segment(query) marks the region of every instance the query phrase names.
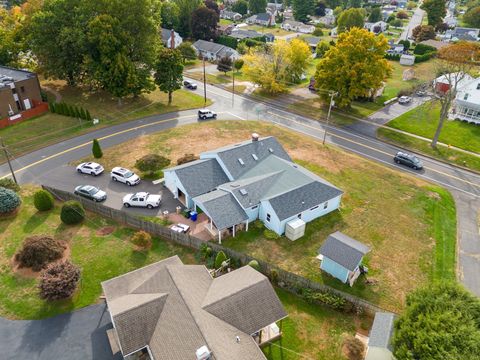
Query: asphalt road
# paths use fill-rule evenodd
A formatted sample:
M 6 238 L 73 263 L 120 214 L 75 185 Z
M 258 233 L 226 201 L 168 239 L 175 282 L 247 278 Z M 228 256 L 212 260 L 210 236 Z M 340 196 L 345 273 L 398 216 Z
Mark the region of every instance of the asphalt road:
M 261 120 L 271 122 L 315 138 L 321 140 L 326 129 L 328 131 L 327 142 L 364 157 L 445 187 L 455 194 L 459 217 L 459 270 L 460 278 L 471 291 L 480 296 L 480 279 L 478 275 L 480 267 L 480 239 L 477 220 L 480 194 L 480 175 L 419 155 L 424 163 L 424 170 L 418 172 L 392 163 L 393 155 L 400 149 L 374 138 L 360 134 L 350 129 L 341 129 L 316 122 L 305 117 L 290 113 L 271 105 L 237 95 L 232 102 L 232 94 L 224 90 L 208 85 L 208 95 L 214 102 L 211 108 L 219 113 L 218 119 L 232 120 Z M 95 138 L 100 139 L 103 149 L 142 135 L 178 126 L 197 122 L 196 111 L 191 110 L 150 117 L 117 125 L 77 137 L 39 150 L 16 159 L 13 164 L 21 183 L 32 182 L 41 183 L 41 178 L 53 170 L 67 163 L 89 155 L 91 150 L 91 139 Z M 8 168 L 5 164 L 0 167 L 0 176 L 8 175 Z M 198 93 L 203 94 L 202 84 L 199 83 Z M 468 234 L 463 232 L 464 228 L 472 229 Z M 188 152 L 188 143 L 184 151 Z
M 399 40 L 406 40 L 412 37 L 412 33 L 414 28 L 419 25 L 421 25 L 423 18 L 425 15 L 425 11 L 417 7 L 408 24 L 400 36 Z M 420 2 L 419 7 L 421 4 Z

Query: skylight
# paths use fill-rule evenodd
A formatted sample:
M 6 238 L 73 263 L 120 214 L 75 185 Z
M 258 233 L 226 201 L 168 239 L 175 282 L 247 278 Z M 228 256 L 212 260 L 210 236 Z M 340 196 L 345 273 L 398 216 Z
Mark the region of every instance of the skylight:
M 258 160 L 258 156 L 257 158 L 256 154 L 252 154 L 253 159 L 256 161 Z
M 240 158 L 238 158 L 238 162 L 242 165 L 245 165 L 244 161 Z
M 246 195 L 248 194 L 246 190 L 247 189 L 240 189 L 240 193 L 245 196 Z
M 270 153 L 273 153 L 275 151 L 271 148 L 268 149 Z

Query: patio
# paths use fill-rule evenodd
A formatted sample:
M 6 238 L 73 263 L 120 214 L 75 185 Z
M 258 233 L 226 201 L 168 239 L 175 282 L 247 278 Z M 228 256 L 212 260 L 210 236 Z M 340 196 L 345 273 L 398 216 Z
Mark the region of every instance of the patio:
M 181 214 L 173 213 L 169 213 L 167 217 L 169 221 L 173 224 L 177 224 L 179 223 L 184 224 L 190 227 L 187 233 L 192 236 L 196 237 L 202 240 L 207 241 L 214 239 L 214 235 L 208 230 L 209 226 L 209 218 L 204 213 L 198 214 L 197 220 L 193 221 L 187 218 Z

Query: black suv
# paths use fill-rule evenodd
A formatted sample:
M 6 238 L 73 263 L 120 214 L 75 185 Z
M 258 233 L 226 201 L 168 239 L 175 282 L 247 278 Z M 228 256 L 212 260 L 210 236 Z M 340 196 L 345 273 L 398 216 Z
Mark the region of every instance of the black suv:
M 394 159 L 395 163 L 400 164 L 402 164 L 412 168 L 415 170 L 420 170 L 423 168 L 423 164 L 416 156 L 401 152 L 399 152 L 395 155 Z
M 197 88 L 197 84 L 193 82 L 186 80 L 185 80 L 183 84 L 184 84 L 184 85 L 187 89 L 196 90 Z

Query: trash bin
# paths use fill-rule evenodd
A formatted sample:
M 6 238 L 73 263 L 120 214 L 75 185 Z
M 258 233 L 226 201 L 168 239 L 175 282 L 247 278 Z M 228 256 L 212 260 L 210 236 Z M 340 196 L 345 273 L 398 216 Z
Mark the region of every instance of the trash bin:
M 190 212 L 190 220 L 194 221 L 194 223 L 197 219 L 198 213 L 194 211 Z
M 181 208 L 182 210 L 181 206 L 177 206 L 176 209 L 176 213 L 179 214 L 181 213 Z

